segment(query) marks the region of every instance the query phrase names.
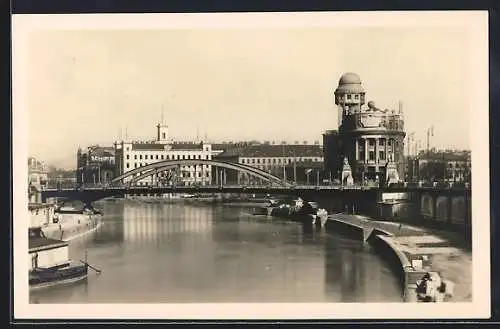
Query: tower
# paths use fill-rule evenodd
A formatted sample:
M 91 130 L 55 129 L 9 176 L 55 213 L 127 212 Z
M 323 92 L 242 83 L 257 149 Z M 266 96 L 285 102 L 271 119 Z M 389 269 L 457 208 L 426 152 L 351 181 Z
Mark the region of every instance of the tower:
M 362 86 L 360 77 L 357 74 L 349 72 L 342 75 L 339 81 L 338 86 L 334 92 L 335 98 L 335 103 L 338 107 L 339 118 L 338 125 L 341 126 L 344 120 L 345 116 L 355 113 L 359 113 L 363 104 L 364 106 L 365 100 L 365 92 Z
M 166 143 L 168 140 L 168 125 L 166 125 L 162 123 L 158 123 L 156 127 L 157 127 L 157 137 L 156 142 L 159 143 Z
M 339 125 L 337 138 L 334 133 L 324 134 L 329 143 L 325 143 L 325 153 L 329 158 L 325 163 L 327 170 L 335 172 L 341 170 L 345 158 L 351 169 L 354 181 L 363 184 L 368 183 L 372 184 L 385 183 L 390 170 L 391 183 L 404 176 L 404 139 L 405 135 L 402 108 L 402 103 L 400 103 L 398 112 L 379 109 L 373 101 L 367 102 L 367 107 L 363 106 L 365 102 L 365 92 L 360 78 L 357 74 L 349 72 L 342 75 L 334 92 L 335 98 L 335 103 L 338 107 Z

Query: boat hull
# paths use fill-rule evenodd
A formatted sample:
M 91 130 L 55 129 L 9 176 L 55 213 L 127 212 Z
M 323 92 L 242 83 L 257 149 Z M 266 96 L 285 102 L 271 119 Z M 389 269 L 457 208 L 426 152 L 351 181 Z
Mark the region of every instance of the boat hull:
M 30 291 L 34 291 L 60 285 L 73 283 L 78 282 L 87 278 L 88 274 L 88 266 L 84 264 L 80 265 L 71 265 L 67 267 L 63 268 L 52 269 L 36 270 L 30 271 L 29 276 L 29 283 Z

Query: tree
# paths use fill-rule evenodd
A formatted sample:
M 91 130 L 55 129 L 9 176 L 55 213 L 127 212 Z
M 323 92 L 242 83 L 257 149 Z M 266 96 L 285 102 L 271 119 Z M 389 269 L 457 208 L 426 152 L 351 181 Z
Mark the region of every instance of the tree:
M 443 180 L 446 170 L 446 165 L 444 162 L 438 161 L 430 161 L 423 163 L 420 167 L 419 171 L 419 175 L 420 179 L 422 179 L 426 181 L 430 181 Z

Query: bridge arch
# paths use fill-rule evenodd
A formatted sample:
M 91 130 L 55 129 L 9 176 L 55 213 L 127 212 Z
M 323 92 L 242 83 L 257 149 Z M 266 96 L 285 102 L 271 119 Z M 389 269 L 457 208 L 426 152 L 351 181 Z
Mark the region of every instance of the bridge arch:
M 231 163 L 214 160 L 196 159 L 190 159 L 188 160 L 168 160 L 156 162 L 151 164 L 134 169 L 116 177 L 112 181 L 112 183 L 123 181 L 125 178 L 132 177 L 132 181 L 135 182 L 139 180 L 155 174 L 157 172 L 180 166 L 193 165 L 209 165 L 234 170 L 248 174 L 252 176 L 260 178 L 268 182 L 274 182 L 283 185 L 291 185 L 285 182 L 279 177 L 257 168 L 250 166 L 237 163 Z M 135 175 L 140 174 L 139 177 Z
M 141 180 L 151 176 L 156 175 L 155 174 L 165 170 L 176 168 L 179 165 L 175 165 L 169 164 L 169 165 L 158 167 L 154 169 L 143 172 L 138 176 L 133 177 L 130 181 L 132 185 Z M 275 180 L 272 180 L 268 177 L 259 173 L 249 173 L 254 177 L 256 177 L 261 179 L 267 182 L 272 182 Z M 248 173 L 246 170 L 242 169 L 241 172 L 244 172 Z M 281 185 L 284 183 L 280 181 L 279 180 L 279 184 Z M 219 167 L 223 167 L 227 168 L 228 167 L 222 166 L 216 166 Z M 231 169 L 233 168 L 229 168 L 227 169 Z
M 421 196 L 421 215 L 428 218 L 432 218 L 434 217 L 433 204 L 433 200 L 432 196 L 428 193 L 423 193 Z
M 436 212 L 435 217 L 437 221 L 441 221 L 443 222 L 447 221 L 449 215 L 448 211 L 449 207 L 449 200 L 447 196 L 438 196 L 436 200 Z

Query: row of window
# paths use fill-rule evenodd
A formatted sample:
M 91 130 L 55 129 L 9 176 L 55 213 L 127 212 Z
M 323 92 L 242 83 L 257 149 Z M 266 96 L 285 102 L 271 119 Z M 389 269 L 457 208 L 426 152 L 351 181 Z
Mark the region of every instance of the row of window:
M 210 166 L 211 165 L 199 165 L 193 166 L 195 165 L 191 165 L 187 166 L 181 166 L 181 169 L 194 169 L 195 167 L 201 170 L 203 167 L 203 166 L 208 170 Z M 134 168 L 139 168 L 151 164 L 149 163 L 132 163 L 134 164 Z M 131 165 L 128 161 L 126 164 L 126 168 L 129 169 Z
M 241 159 L 241 163 L 244 164 L 272 164 L 281 164 L 285 163 L 291 164 L 293 159 L 289 158 L 257 158 L 252 158 L 250 159 Z M 318 158 L 316 157 L 314 158 L 300 158 L 296 161 L 303 162 L 320 162 L 322 158 Z
M 167 154 L 167 155 L 162 154 L 160 155 L 156 154 L 155 156 L 151 155 L 149 155 L 149 159 L 152 160 L 179 160 L 202 159 L 202 155 L 201 154 L 195 155 L 178 155 L 174 154 L 171 156 Z M 140 155 L 134 155 L 134 160 L 138 160 L 136 159 L 142 160 L 143 158 L 143 154 L 138 154 Z M 144 159 L 144 160 L 148 160 L 148 154 L 144 155 Z M 206 154 L 205 159 L 209 160 L 211 156 L 207 155 Z M 127 154 L 126 157 L 127 160 L 130 160 L 130 155 Z
M 358 142 L 359 147 L 363 147 L 365 144 L 364 140 L 368 140 L 368 145 L 371 146 L 375 146 L 376 140 L 377 139 L 371 138 L 367 138 L 369 139 L 359 139 Z M 396 141 L 395 143 L 393 139 L 389 139 L 387 142 L 387 144 L 389 147 L 395 144 L 396 147 L 396 149 L 399 145 L 400 144 Z M 380 142 L 377 144 L 380 146 L 385 146 L 385 143 L 386 139 L 382 138 L 377 140 Z
M 368 156 L 368 161 L 375 161 L 375 151 L 369 151 Z M 379 151 L 379 160 L 386 160 L 385 153 L 385 151 Z M 365 154 L 363 150 L 360 150 L 359 153 L 359 160 L 364 160 L 365 158 Z M 390 151 L 389 154 L 392 154 Z M 398 160 L 396 159 L 395 159 L 396 161 Z
M 351 100 L 353 99 L 358 100 L 360 99 L 360 95 L 358 94 L 348 94 L 344 95 L 338 95 L 337 99 L 340 101 L 345 100 L 343 99 Z
M 210 151 L 210 147 L 209 146 L 205 146 L 205 151 L 208 151 L 206 152 Z M 125 149 L 125 151 L 129 152 L 130 151 L 130 147 L 127 146 Z M 166 139 L 165 133 L 162 134 L 164 140 L 165 139 Z
M 449 168 L 468 168 L 468 167 L 466 163 L 458 163 L 452 164 L 454 163 L 450 163 L 448 164 Z

